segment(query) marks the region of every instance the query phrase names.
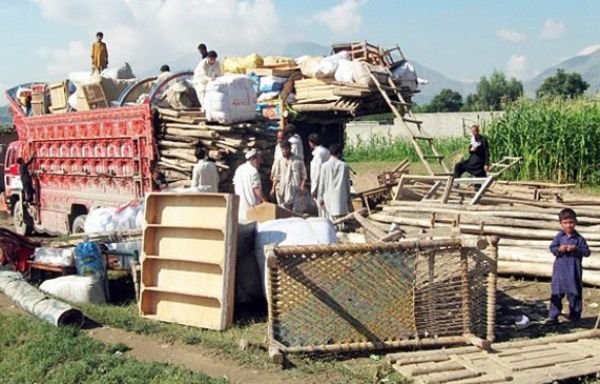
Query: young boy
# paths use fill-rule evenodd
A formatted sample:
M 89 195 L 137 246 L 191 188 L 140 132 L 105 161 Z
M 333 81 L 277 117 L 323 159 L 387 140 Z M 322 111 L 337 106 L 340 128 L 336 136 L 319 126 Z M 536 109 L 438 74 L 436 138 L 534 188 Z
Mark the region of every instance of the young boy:
M 566 294 L 569 304 L 569 319 L 572 321 L 577 321 L 581 318 L 582 306 L 582 258 L 590 256 L 590 251 L 585 239 L 575 230 L 576 222 L 576 214 L 571 208 L 564 208 L 559 213 L 559 219 L 562 230 L 554 238 L 550 246 L 550 250 L 555 257 L 551 283 L 551 300 L 549 312 L 549 316 L 546 323 L 551 324 L 557 324 L 559 316 L 562 310 L 562 299 Z

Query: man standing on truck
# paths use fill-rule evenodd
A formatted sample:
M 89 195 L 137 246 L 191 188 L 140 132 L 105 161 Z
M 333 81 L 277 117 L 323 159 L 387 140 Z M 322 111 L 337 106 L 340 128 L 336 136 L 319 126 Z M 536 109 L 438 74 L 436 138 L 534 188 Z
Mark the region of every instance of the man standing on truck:
M 267 201 L 263 193 L 260 175 L 258 170 L 262 161 L 260 152 L 255 149 L 252 149 L 244 155 L 247 161 L 236 169 L 233 180 L 235 194 L 239 196 L 239 201 L 238 222 L 245 222 L 247 219 L 247 212 L 249 208 Z
M 102 41 L 104 36 L 102 32 L 97 32 L 96 37 L 96 42 L 93 43 L 91 51 L 92 69 L 92 75 L 97 73 L 100 74 L 103 70 L 107 68 L 108 64 L 108 53 L 106 44 Z
M 204 108 L 204 96 L 207 83 L 222 75 L 220 64 L 216 57 L 218 57 L 216 52 L 211 50 L 207 53 L 207 57 L 201 60 L 194 71 L 192 82 L 200 103 Z
M 202 59 L 203 59 L 207 58 L 208 54 L 208 52 L 206 44 L 202 43 L 200 43 L 197 48 L 200 54 Z
M 33 201 L 33 197 L 34 191 L 31 176 L 29 171 L 29 167 L 35 159 L 35 154 L 30 159 L 30 160 L 26 162 L 20 157 L 16 160 L 19 167 L 19 173 L 22 185 L 25 202 L 30 203 Z
M 217 193 L 218 191 L 219 177 L 217 168 L 214 162 L 208 160 L 207 153 L 204 148 L 198 147 L 195 152 L 198 162 L 193 168 L 192 175 L 192 182 L 191 187 L 199 189 L 202 192 L 210 192 Z

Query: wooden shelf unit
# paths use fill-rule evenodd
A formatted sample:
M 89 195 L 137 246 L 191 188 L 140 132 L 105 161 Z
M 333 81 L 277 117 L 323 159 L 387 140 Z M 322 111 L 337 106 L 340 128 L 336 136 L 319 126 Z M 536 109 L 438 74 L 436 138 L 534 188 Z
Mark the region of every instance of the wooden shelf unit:
M 162 321 L 217 330 L 227 329 L 233 321 L 234 293 L 237 232 L 238 197 L 230 194 L 202 193 L 150 193 L 146 199 L 146 206 L 141 265 L 140 314 L 145 317 Z

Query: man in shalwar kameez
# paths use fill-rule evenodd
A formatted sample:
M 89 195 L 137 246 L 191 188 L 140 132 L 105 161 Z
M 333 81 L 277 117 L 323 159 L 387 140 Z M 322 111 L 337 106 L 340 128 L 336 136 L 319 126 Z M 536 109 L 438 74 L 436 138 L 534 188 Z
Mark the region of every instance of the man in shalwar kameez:
M 238 222 L 247 222 L 247 213 L 248 209 L 261 203 L 267 201 L 262 191 L 262 186 L 259 169 L 262 160 L 260 153 L 256 149 L 252 149 L 245 154 L 247 161 L 238 167 L 235 172 L 233 179 L 234 189 L 235 194 L 239 196 Z
M 279 144 L 282 151 L 282 158 L 276 159 L 273 165 L 271 173 L 272 177 L 272 188 L 271 195 L 275 195 L 278 205 L 297 212 L 302 212 L 304 208 L 302 198 L 305 192 L 305 186 L 307 178 L 306 168 L 302 160 L 291 153 L 291 145 L 288 140 L 284 140 Z
M 319 178 L 319 183 L 317 191 L 317 203 L 324 211 L 326 217 L 333 221 L 337 218 L 347 215 L 349 211 L 350 196 L 350 170 L 348 165 L 340 159 L 341 155 L 341 148 L 338 144 L 334 144 L 329 147 L 330 159 L 322 165 Z

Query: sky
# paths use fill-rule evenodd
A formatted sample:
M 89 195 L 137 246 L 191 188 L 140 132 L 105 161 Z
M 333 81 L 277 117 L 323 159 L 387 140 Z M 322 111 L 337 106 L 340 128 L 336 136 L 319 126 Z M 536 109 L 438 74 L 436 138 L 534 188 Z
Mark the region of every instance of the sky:
M 406 56 L 455 80 L 474 81 L 496 69 L 522 80 L 527 80 L 543 70 L 568 58 L 600 48 L 600 1 L 593 0 L 334 0 L 5 0 L 0 0 L 0 92 L 17 84 L 32 81 L 54 81 L 66 78 L 68 73 L 76 71 L 89 71 L 91 44 L 97 31 L 103 31 L 109 52 L 109 66 L 116 66 L 128 61 L 135 70 L 145 72 L 194 53 L 199 42 L 204 42 L 223 56 L 282 52 L 287 44 L 302 42 L 312 42 L 327 46 L 336 42 L 360 41 L 367 40 L 385 47 L 400 46 Z M 0 106 L 6 103 L 4 97 L 0 97 Z

